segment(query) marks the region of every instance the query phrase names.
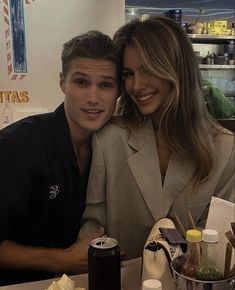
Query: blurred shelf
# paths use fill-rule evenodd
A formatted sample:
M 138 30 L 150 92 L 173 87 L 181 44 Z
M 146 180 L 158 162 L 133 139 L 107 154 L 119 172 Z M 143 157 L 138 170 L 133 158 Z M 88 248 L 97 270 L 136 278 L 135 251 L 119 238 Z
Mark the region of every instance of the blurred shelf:
M 227 36 L 219 35 L 203 34 L 189 34 L 187 35 L 191 38 L 204 39 L 208 40 L 206 39 L 212 39 L 221 40 L 219 39 L 226 40 L 234 40 L 235 38 L 235 36 Z
M 193 43 L 212 43 L 210 44 L 230 43 L 230 42 L 235 40 L 235 36 L 227 36 L 219 35 L 201 34 L 188 34 L 189 37 Z
M 220 69 L 223 70 L 227 70 L 231 69 L 233 70 L 235 69 L 235 65 L 225 65 L 213 64 L 215 65 L 209 64 L 199 64 L 200 69 L 205 69 L 216 70 Z

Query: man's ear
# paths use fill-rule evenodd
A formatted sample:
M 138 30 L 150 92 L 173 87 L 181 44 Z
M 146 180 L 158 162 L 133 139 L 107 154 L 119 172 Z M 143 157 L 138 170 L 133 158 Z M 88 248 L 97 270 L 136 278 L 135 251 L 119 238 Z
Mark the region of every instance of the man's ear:
M 63 73 L 61 71 L 60 73 L 60 80 L 59 84 L 60 82 L 60 87 L 63 93 L 65 93 L 65 77 Z

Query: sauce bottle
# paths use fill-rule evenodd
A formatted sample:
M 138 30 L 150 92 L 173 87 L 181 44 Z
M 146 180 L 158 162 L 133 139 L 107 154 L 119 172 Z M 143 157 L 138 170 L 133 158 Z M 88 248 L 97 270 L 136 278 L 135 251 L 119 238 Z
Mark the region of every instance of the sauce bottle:
M 218 261 L 217 257 L 218 247 L 218 231 L 211 229 L 206 229 L 202 231 L 202 236 L 201 249 L 202 251 L 201 262 L 198 269 L 197 274 L 197 279 L 200 280 L 212 281 L 219 280 L 223 279 L 223 275 L 218 269 Z
M 191 278 L 196 278 L 196 273 L 198 269 L 200 261 L 200 247 L 201 237 L 201 233 L 199 230 L 191 229 L 186 232 L 187 249 L 186 254 L 186 260 L 182 267 L 181 272 L 184 275 Z

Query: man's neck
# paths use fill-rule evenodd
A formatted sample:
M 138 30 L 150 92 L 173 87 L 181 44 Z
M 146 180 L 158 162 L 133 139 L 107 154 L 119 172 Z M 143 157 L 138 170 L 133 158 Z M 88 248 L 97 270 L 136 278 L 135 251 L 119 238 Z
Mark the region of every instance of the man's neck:
M 87 140 L 82 140 L 82 142 L 74 142 L 72 139 L 72 143 L 76 158 L 80 173 L 82 173 L 84 172 L 91 155 L 91 137 Z
M 91 140 L 92 134 L 90 133 L 79 130 L 79 128 L 75 128 L 71 126 L 69 126 L 70 128 L 71 140 L 73 148 L 79 169 L 80 173 L 83 173 L 90 158 L 91 154 Z

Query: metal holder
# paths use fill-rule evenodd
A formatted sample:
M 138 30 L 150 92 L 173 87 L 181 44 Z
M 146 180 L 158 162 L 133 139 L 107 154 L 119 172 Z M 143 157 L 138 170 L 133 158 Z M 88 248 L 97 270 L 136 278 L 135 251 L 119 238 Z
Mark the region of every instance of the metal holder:
M 185 276 L 181 274 L 181 268 L 183 264 L 185 261 L 185 256 L 183 255 L 178 257 L 173 260 L 171 266 L 173 273 L 175 288 L 174 290 L 235 290 L 235 276 L 224 280 L 214 281 L 202 281 L 190 278 Z

